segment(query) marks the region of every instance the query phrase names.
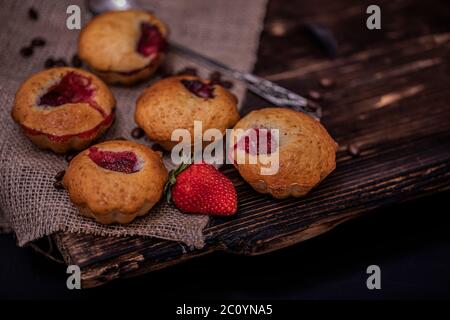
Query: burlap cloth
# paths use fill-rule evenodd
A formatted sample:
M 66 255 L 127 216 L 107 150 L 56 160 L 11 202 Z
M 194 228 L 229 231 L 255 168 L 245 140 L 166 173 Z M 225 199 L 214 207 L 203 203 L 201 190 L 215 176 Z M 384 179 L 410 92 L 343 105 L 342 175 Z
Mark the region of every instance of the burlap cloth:
M 64 190 L 56 190 L 53 186 L 55 174 L 68 166 L 63 156 L 39 150 L 24 137 L 10 115 L 15 92 L 22 81 L 29 75 L 42 69 L 46 59 L 51 56 L 69 59 L 76 51 L 76 42 L 79 31 L 66 29 L 66 9 L 69 4 L 79 4 L 82 10 L 82 25 L 92 18 L 86 9 L 84 1 L 29 1 L 3 0 L 0 12 L 0 128 L 0 231 L 7 232 L 13 230 L 20 246 L 46 235 L 61 231 L 95 234 L 105 236 L 125 236 L 134 235 L 149 236 L 182 242 L 190 246 L 202 247 L 204 242 L 203 229 L 208 222 L 208 217 L 182 214 L 173 207 L 163 203 L 152 209 L 148 215 L 124 226 L 116 225 L 105 226 L 80 216 Z M 141 6 L 154 12 L 169 24 L 172 39 L 240 70 L 249 71 L 253 66 L 267 0 L 188 0 L 150 0 L 141 2 Z M 133 118 L 135 100 L 141 91 L 149 82 L 131 88 L 119 87 L 111 88 L 117 100 L 117 121 L 102 140 L 121 136 L 132 140 L 130 133 L 135 126 Z M 45 37 L 48 45 L 37 49 L 31 57 L 25 58 L 18 53 L 35 36 Z M 200 67 L 193 61 L 170 53 L 168 64 L 174 71 L 189 66 Z M 28 19 L 27 12 L 31 5 L 37 9 L 40 15 L 38 22 Z M 242 102 L 244 87 L 237 85 L 232 90 Z M 140 142 L 150 144 L 148 140 L 141 138 Z M 210 71 L 200 69 L 204 76 Z

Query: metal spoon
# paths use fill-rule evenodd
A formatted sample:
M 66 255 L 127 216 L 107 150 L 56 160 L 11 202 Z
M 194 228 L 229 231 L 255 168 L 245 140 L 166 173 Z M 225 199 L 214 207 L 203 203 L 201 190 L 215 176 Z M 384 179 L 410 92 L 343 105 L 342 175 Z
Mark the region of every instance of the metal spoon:
M 239 71 L 231 68 L 219 62 L 198 53 L 188 48 L 170 41 L 169 47 L 172 50 L 187 57 L 201 62 L 217 70 L 228 76 L 232 77 L 245 83 L 250 91 L 270 102 L 276 105 L 289 107 L 308 114 L 319 120 L 321 119 L 322 111 L 320 106 L 293 92 L 270 81 L 264 79 L 252 74 Z M 108 11 L 125 10 L 139 7 L 134 0 L 87 0 L 87 4 L 90 11 L 95 15 Z

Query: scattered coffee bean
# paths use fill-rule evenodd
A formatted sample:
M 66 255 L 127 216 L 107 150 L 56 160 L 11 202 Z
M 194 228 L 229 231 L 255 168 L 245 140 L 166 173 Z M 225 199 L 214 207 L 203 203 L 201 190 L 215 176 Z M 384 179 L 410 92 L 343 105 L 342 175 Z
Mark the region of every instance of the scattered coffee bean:
M 46 40 L 44 38 L 40 37 L 35 37 L 37 38 L 33 38 L 31 42 L 31 46 L 36 47 L 38 47 L 45 46 L 46 42 Z
M 28 57 L 32 55 L 33 53 L 33 48 L 31 47 L 24 47 L 20 50 L 20 54 L 24 57 Z
M 323 78 L 319 80 L 320 85 L 324 88 L 329 88 L 333 86 L 334 86 L 335 82 L 332 79 L 328 78 Z
M 78 154 L 74 152 L 68 152 L 67 154 L 66 152 L 65 159 L 68 163 L 69 162 Z
M 163 148 L 158 144 L 156 143 L 151 146 L 152 150 L 157 152 L 161 152 L 163 153 L 165 151 L 164 148 Z
M 215 71 L 210 74 L 209 78 L 212 82 L 214 81 L 216 81 L 220 82 L 222 75 L 219 71 Z
M 46 69 L 54 67 L 55 63 L 54 59 L 52 58 L 48 58 L 45 62 L 45 68 L 48 68 Z
M 62 58 L 58 59 L 57 58 L 54 62 L 54 66 L 57 67 L 64 67 L 68 65 L 66 61 Z
M 38 12 L 34 7 L 30 7 L 28 11 L 28 15 L 30 19 L 35 21 L 38 20 L 39 16 Z
M 137 127 L 132 130 L 131 135 L 134 139 L 139 139 L 144 136 L 144 132 L 141 128 Z
M 231 89 L 233 87 L 233 83 L 230 81 L 229 81 L 223 80 L 225 81 L 221 81 L 221 85 L 225 88 L 227 89 Z
M 181 70 L 176 74 L 179 75 L 186 75 L 197 76 L 198 73 L 196 68 L 190 67 L 185 67 L 187 68 Z
M 308 97 L 311 99 L 316 100 L 320 100 L 321 96 L 321 94 L 317 91 L 313 90 L 309 90 L 311 91 L 308 91 Z
M 62 182 L 62 181 L 59 180 L 58 182 L 58 180 L 54 182 L 53 185 L 56 189 L 64 189 Z
M 353 144 L 349 144 L 347 147 L 347 151 L 349 152 L 352 157 L 358 157 L 360 155 L 360 151 L 357 145 Z
M 287 29 L 286 24 L 282 21 L 278 20 L 273 22 L 269 25 L 269 31 L 272 36 L 280 37 L 285 35 L 287 31 Z
M 72 57 L 71 62 L 72 66 L 78 68 L 82 67 L 82 61 L 77 54 L 74 54 Z
M 65 174 L 65 170 L 63 170 L 59 172 L 54 176 L 56 177 L 54 177 L 56 181 L 61 181 L 63 178 Z
M 332 31 L 324 26 L 317 24 L 311 23 L 307 23 L 305 26 L 306 33 L 314 42 L 317 46 L 323 50 L 325 54 L 331 58 L 335 58 L 337 55 L 338 46 L 335 38 Z

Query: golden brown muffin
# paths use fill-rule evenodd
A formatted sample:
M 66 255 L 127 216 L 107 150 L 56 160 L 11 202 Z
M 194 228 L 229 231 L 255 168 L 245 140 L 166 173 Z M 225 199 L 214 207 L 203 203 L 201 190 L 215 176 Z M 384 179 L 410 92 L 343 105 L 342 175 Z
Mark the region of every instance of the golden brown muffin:
M 168 174 L 160 154 L 143 145 L 134 142 L 117 140 L 104 142 L 91 147 L 77 155 L 70 163 L 62 182 L 72 202 L 80 209 L 80 213 L 84 216 L 93 218 L 97 221 L 104 224 L 119 223 L 129 223 L 138 216 L 144 216 L 160 200 Z
M 167 26 L 148 11 L 135 10 L 109 12 L 96 16 L 82 29 L 78 41 L 78 55 L 93 71 L 108 83 L 132 84 L 153 74 L 164 58 L 168 33 Z
M 12 117 L 22 128 L 26 136 L 39 147 L 43 149 L 50 149 L 58 153 L 64 153 L 71 149 L 80 150 L 85 148 L 111 126 L 114 118 L 115 99 L 106 85 L 94 75 L 81 69 L 64 67 L 48 69 L 32 75 L 24 81 L 17 91 L 12 112 Z
M 336 168 L 335 157 L 337 145 L 322 125 L 311 117 L 303 113 L 284 108 L 275 108 L 271 107 L 253 111 L 239 121 L 234 128 L 229 147 L 229 155 L 243 178 L 258 192 L 271 194 L 274 198 L 285 198 L 289 196 L 299 197 L 304 195 Z M 270 173 L 262 174 L 263 167 L 267 169 L 271 166 L 277 170 Z M 243 157 L 237 155 L 237 148 L 241 150 Z M 274 161 L 270 164 L 267 157 L 271 157 Z M 242 133 L 239 137 L 237 129 L 242 129 Z M 278 129 L 278 140 L 276 137 L 277 133 L 272 129 Z M 273 164 L 278 158 L 278 166 Z
M 236 97 L 222 86 L 213 84 L 209 81 L 193 76 L 177 76 L 163 79 L 146 89 L 137 100 L 135 114 L 135 121 L 146 133 L 148 137 L 158 143 L 167 150 L 171 150 L 178 142 L 171 140 L 172 132 L 176 129 L 187 129 L 194 137 L 194 121 L 202 121 L 202 131 L 212 128 L 216 128 L 224 134 L 226 129 L 232 127 L 239 119 Z

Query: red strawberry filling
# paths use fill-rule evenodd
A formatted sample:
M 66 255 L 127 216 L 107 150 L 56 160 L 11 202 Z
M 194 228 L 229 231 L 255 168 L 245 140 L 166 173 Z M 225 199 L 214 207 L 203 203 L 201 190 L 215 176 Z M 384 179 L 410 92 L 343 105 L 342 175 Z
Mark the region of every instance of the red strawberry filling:
M 45 135 L 50 140 L 54 142 L 64 142 L 73 137 L 78 137 L 82 139 L 88 139 L 94 136 L 102 129 L 111 125 L 115 115 L 112 113 L 108 115 L 103 111 L 93 99 L 95 91 L 95 88 L 92 84 L 92 79 L 81 75 L 72 71 L 65 74 L 58 83 L 49 88 L 49 90 L 39 99 L 38 106 L 49 106 L 53 107 L 71 103 L 86 103 L 103 115 L 103 121 L 93 128 L 77 134 L 61 135 L 48 134 L 22 125 L 22 127 L 27 134 L 32 135 Z
M 95 90 L 95 88 L 92 84 L 92 79 L 81 75 L 72 71 L 65 74 L 58 83 L 51 87 L 40 99 L 38 103 L 39 106 L 58 106 L 70 103 L 87 103 L 92 107 L 105 116 L 104 112 L 93 99 Z
M 105 169 L 130 174 L 139 171 L 138 161 L 138 157 L 134 152 L 128 151 L 115 152 L 111 151 L 104 151 L 100 150 L 96 147 L 90 147 L 88 156 L 91 160 L 99 166 Z
M 38 105 L 57 106 L 69 103 L 73 103 L 90 102 L 94 92 L 93 86 L 91 85 L 92 79 L 82 76 L 74 72 L 69 72 L 63 76 L 60 81 L 49 89 L 40 99 Z
M 141 35 L 138 42 L 137 47 L 137 52 L 146 57 L 156 54 L 165 49 L 166 45 L 165 39 L 158 28 L 156 26 L 149 23 L 141 23 Z
M 269 155 L 276 150 L 277 144 L 272 135 L 269 129 L 263 128 L 253 128 L 248 130 L 248 134 L 243 137 L 234 145 L 234 149 L 238 148 L 252 155 L 256 155 L 265 154 Z
M 214 86 L 210 84 L 206 84 L 198 80 L 192 80 L 182 79 L 181 82 L 187 90 L 199 97 L 206 99 L 210 98 L 214 98 Z

